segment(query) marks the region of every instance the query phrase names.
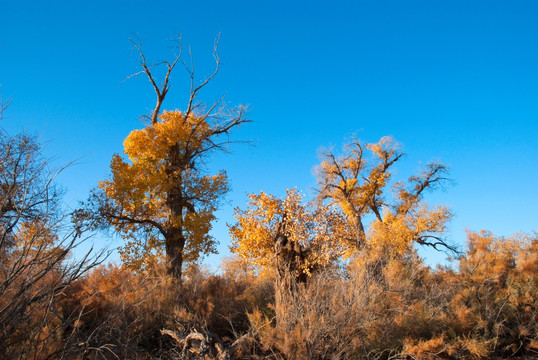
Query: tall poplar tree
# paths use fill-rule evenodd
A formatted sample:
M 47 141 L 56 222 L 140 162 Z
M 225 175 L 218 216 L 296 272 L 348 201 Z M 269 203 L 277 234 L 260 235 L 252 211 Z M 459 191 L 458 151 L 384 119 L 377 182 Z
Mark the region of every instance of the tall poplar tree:
M 76 219 L 88 223 L 95 228 L 112 228 L 127 241 L 121 252 L 122 258 L 134 267 L 142 267 L 152 260 L 156 249 L 165 248 L 169 274 L 181 279 L 183 261 L 193 261 L 204 255 L 216 252 L 215 241 L 209 234 L 216 211 L 224 195 L 229 189 L 225 170 L 213 175 L 207 174 L 204 164 L 211 152 L 226 150 L 226 146 L 232 142 L 228 136 L 233 129 L 247 121 L 243 107 L 228 108 L 219 101 L 208 108 L 196 102 L 197 95 L 218 72 L 220 62 L 215 48 L 214 54 L 216 65 L 214 72 L 205 80 L 195 87 L 194 71 L 181 60 L 181 52 L 170 62 L 161 62 L 168 68 L 161 86 L 158 85 L 139 43 L 134 43 L 140 54 L 142 69 L 140 73 L 147 76 L 157 95 L 156 105 L 145 128 L 132 131 L 124 141 L 124 157 L 116 153 L 111 162 L 111 176 L 106 180 L 99 182 L 98 188 L 94 190 L 85 206 L 76 212 Z M 191 80 L 190 97 L 185 111 L 160 111 L 163 101 L 168 92 L 170 75 L 178 62 L 185 65 Z

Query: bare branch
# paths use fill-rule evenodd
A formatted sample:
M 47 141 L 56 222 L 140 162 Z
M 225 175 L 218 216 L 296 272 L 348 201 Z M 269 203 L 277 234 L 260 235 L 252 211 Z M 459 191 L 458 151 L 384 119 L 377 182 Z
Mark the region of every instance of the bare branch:
M 165 229 L 162 225 L 155 221 L 150 219 L 140 219 L 128 216 L 123 214 L 119 215 L 115 214 L 111 212 L 103 212 L 102 215 L 106 216 L 113 219 L 121 221 L 127 223 L 138 224 L 142 224 L 149 225 L 157 229 L 162 235 L 166 236 L 167 234 L 166 230 Z
M 426 246 L 432 247 L 436 250 L 442 250 L 441 248 L 448 250 L 456 254 L 460 253 L 456 247 L 450 244 L 444 239 L 439 236 L 431 235 L 422 235 L 417 238 L 416 241 L 419 244 Z
M 162 61 L 158 63 L 151 65 L 148 64 L 142 48 L 140 40 L 135 41 L 131 38 L 130 40 L 139 53 L 140 59 L 140 63 L 143 69 L 140 71 L 128 77 L 128 78 L 135 77 L 143 73 L 146 74 L 157 96 L 156 104 L 151 116 L 151 123 L 153 124 L 157 123 L 160 110 L 163 102 L 168 92 L 170 75 L 176 64 L 181 59 L 182 53 L 181 37 L 179 37 L 179 52 L 171 62 L 167 61 Z M 151 71 L 152 68 L 161 65 L 167 65 L 167 71 L 161 86 L 158 86 L 156 81 Z
M 208 77 L 198 86 L 194 88 L 194 68 L 192 56 L 192 53 L 189 46 L 189 52 L 191 56 L 191 70 L 189 71 L 191 79 L 191 87 L 190 96 L 186 113 L 187 117 L 193 110 L 193 102 L 196 97 L 198 92 L 204 87 L 215 77 L 219 70 L 220 63 L 220 59 L 218 53 L 218 44 L 220 40 L 220 33 L 216 38 L 214 44 L 213 56 L 215 60 L 215 68 L 213 73 Z
M 62 194 L 53 184 L 54 177 L 65 168 L 55 171 L 49 170 L 46 160 L 40 154 L 40 147 L 35 138 L 24 134 L 10 137 L 0 132 L 0 273 L 0 296 L 2 300 L 0 308 L 0 353 L 10 358 L 26 357 L 35 350 L 33 345 L 46 342 L 48 337 L 45 330 L 53 313 L 53 299 L 66 287 L 104 259 L 104 251 L 92 256 L 93 249 L 79 260 L 70 261 L 66 256 L 81 243 L 80 232 L 69 229 L 65 222 L 66 218 L 60 206 L 59 199 Z M 20 338 L 12 336 L 16 330 L 27 325 L 29 316 L 39 319 L 41 326 L 28 328 L 28 335 Z
M 0 120 L 4 119 L 3 118 L 3 114 L 5 110 L 9 107 L 11 103 L 11 99 L 9 98 L 6 100 L 5 100 L 2 98 L 0 98 Z
M 442 163 L 434 162 L 427 165 L 420 175 L 411 176 L 408 180 L 411 189 L 406 190 L 402 185 L 400 189 L 400 196 L 401 200 L 396 209 L 397 213 L 402 214 L 407 214 L 410 210 L 421 198 L 425 190 L 433 190 L 442 185 L 450 179 L 444 175 L 448 173 L 448 167 Z

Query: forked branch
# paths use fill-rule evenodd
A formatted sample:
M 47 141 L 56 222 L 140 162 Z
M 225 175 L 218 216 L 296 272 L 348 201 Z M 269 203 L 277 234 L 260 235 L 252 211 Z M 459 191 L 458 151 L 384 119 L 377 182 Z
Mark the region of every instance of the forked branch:
M 183 63 L 188 72 L 190 76 L 190 96 L 186 114 L 187 117 L 193 110 L 195 106 L 193 103 L 196 97 L 198 92 L 204 87 L 215 77 L 219 70 L 220 62 L 220 58 L 218 54 L 218 44 L 220 40 L 220 33 L 216 38 L 214 43 L 213 56 L 215 60 L 215 68 L 212 74 L 203 81 L 199 86 L 195 87 L 194 82 L 195 80 L 194 63 L 191 51 L 189 47 L 189 52 L 191 61 L 191 65 L 190 69 L 185 63 Z
M 182 41 L 181 36 L 178 37 L 176 49 L 178 49 L 177 55 L 170 61 L 163 61 L 153 64 L 149 64 L 142 49 L 142 45 L 140 40 L 136 40 L 130 39 L 140 56 L 140 63 L 142 70 L 129 76 L 128 78 L 135 77 L 141 74 L 145 74 L 148 78 L 156 94 L 157 98 L 155 107 L 150 118 L 152 124 L 157 123 L 159 114 L 163 103 L 170 87 L 169 82 L 171 73 L 179 61 L 183 64 L 190 77 L 190 92 L 188 104 L 185 116 L 189 116 L 193 112 L 196 107 L 195 100 L 200 90 L 206 86 L 218 73 L 220 65 L 220 59 L 218 53 L 219 34 L 215 40 L 213 52 L 213 56 L 215 60 L 215 68 L 211 75 L 208 77 L 197 86 L 195 84 L 195 78 L 194 63 L 191 49 L 189 46 L 190 66 L 185 63 L 182 59 Z M 154 74 L 152 72 L 153 68 L 160 65 L 166 65 L 167 70 L 161 85 L 158 84 Z M 215 109 L 212 106 L 211 110 Z M 216 106 L 220 101 L 215 104 Z
M 0 98 L 0 120 L 4 119 L 3 118 L 3 112 L 8 108 L 11 103 L 11 99 L 4 100 L 3 98 Z
M 130 76 L 131 77 L 135 77 L 140 74 L 145 73 L 153 87 L 157 96 L 156 105 L 151 116 L 151 123 L 153 124 L 157 123 L 159 114 L 161 107 L 170 87 L 169 82 L 170 75 L 178 61 L 180 61 L 182 54 L 182 45 L 181 38 L 179 36 L 177 49 L 179 50 L 178 53 L 172 61 L 163 61 L 152 65 L 148 65 L 146 58 L 142 49 L 140 40 L 134 41 L 136 40 L 130 39 L 130 40 L 139 53 L 140 57 L 140 63 L 143 69 L 143 70 Z M 163 64 L 167 66 L 167 71 L 161 86 L 158 86 L 154 76 L 151 71 L 153 67 Z

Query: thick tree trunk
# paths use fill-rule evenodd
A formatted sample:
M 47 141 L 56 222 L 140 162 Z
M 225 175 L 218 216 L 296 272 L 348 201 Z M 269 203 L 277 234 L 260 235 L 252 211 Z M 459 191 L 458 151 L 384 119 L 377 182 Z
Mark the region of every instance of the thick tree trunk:
M 170 209 L 171 216 L 168 222 L 168 227 L 167 236 L 165 237 L 165 241 L 168 273 L 176 278 L 176 279 L 181 280 L 182 272 L 183 256 L 186 240 L 183 231 L 182 216 L 183 218 L 183 207 L 181 204 L 181 198 L 175 191 L 171 191 L 168 195 L 168 205 Z
M 185 244 L 185 239 L 182 235 L 180 229 L 172 229 L 169 236 L 165 239 L 166 254 L 167 260 L 167 272 L 175 278 L 181 281 L 182 272 L 183 256 L 183 252 Z
M 306 257 L 303 250 L 298 242 L 291 241 L 285 233 L 284 226 L 282 226 L 274 241 L 274 248 L 276 256 L 275 302 L 276 318 L 277 326 L 284 327 L 284 331 L 291 331 L 294 325 L 294 320 L 290 319 L 289 308 L 299 294 L 299 290 L 301 286 L 306 286 L 308 278 L 304 268 Z
M 167 197 L 166 201 L 170 214 L 167 225 L 168 233 L 165 240 L 167 261 L 167 265 L 168 273 L 181 281 L 183 258 L 183 253 L 186 242 L 183 229 L 183 212 L 185 207 L 189 211 L 189 207 L 186 207 L 186 203 L 182 189 L 182 182 L 181 171 L 185 166 L 181 160 L 178 144 L 169 149 L 168 157 L 165 171 L 171 186 L 167 193 Z
M 278 234 L 275 240 L 276 266 L 278 278 L 284 279 L 289 277 L 289 281 L 285 281 L 289 284 L 290 291 L 294 283 L 305 283 L 307 280 L 307 276 L 304 271 L 305 256 L 300 244 L 294 241 L 290 241 L 288 237 L 284 234 Z
M 355 215 L 354 218 L 356 226 L 357 232 L 357 249 L 360 249 L 365 245 L 366 241 L 366 236 L 364 227 L 361 216 L 359 215 Z

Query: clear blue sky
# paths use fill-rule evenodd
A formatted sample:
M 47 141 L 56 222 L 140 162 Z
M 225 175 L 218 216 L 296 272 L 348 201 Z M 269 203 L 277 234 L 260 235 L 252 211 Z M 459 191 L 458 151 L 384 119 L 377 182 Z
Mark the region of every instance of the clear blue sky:
M 233 134 L 236 139 L 255 140 L 255 147 L 235 146 L 231 154 L 215 158 L 209 165 L 214 169 L 227 169 L 233 188 L 213 230 L 225 254 L 229 243 L 226 222 L 232 222 L 232 207 L 245 205 L 245 192 L 266 192 L 282 194 L 286 188 L 296 187 L 308 194 L 316 183 L 311 170 L 318 163 L 317 152 L 322 145 L 340 147 L 346 137 L 357 132 L 360 138 L 371 143 L 388 134 L 403 144 L 407 156 L 398 169 L 400 177 L 407 177 L 423 163 L 439 159 L 449 165 L 455 184 L 444 191 L 427 197 L 428 202 L 446 204 L 454 211 L 451 239 L 462 244 L 465 229 L 488 229 L 500 235 L 538 229 L 538 1 L 225 1 L 22 1 L 2 1 L 0 22 L 0 95 L 14 99 L 1 125 L 13 133 L 25 128 L 49 141 L 45 152 L 59 164 L 83 157 L 77 165 L 68 169 L 59 180 L 69 189 L 65 200 L 71 207 L 86 197 L 90 188 L 107 176 L 111 154 L 122 151 L 122 141 L 132 129 L 143 127 L 137 118 L 153 109 L 155 98 L 149 83 L 142 77 L 125 81 L 125 77 L 137 71 L 138 59 L 127 38 L 138 33 L 149 58 L 156 60 L 170 57 L 170 36 L 183 33 L 184 43 L 191 45 L 199 77 L 211 73 L 213 38 L 221 32 L 220 51 L 222 70 L 200 99 L 210 103 L 224 93 L 231 104 L 249 105 L 252 123 Z M 164 105 L 168 109 L 184 108 L 188 87 L 186 74 L 179 67 L 172 80 L 172 87 Z

